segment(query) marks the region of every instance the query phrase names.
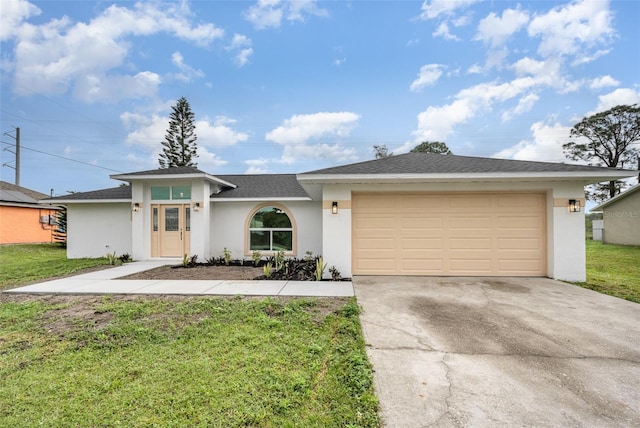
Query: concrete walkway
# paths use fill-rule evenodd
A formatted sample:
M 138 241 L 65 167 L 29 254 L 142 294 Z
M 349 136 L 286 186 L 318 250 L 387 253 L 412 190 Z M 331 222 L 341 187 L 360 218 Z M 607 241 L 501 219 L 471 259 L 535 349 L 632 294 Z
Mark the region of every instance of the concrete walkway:
M 127 294 L 168 295 L 236 295 L 273 296 L 347 297 L 354 295 L 352 282 L 343 281 L 339 282 L 325 281 L 320 282 L 306 281 L 273 281 L 269 280 L 261 281 L 249 280 L 245 281 L 227 280 L 131 280 L 115 279 L 121 277 L 166 265 L 167 261 L 142 261 L 125 264 L 121 266 L 60 279 L 48 281 L 4 291 L 5 293 L 54 294 Z

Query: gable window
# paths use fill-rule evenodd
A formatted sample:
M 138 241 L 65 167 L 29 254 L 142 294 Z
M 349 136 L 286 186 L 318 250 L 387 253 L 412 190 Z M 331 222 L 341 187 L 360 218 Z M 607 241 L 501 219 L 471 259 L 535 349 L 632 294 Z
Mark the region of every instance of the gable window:
M 151 200 L 187 200 L 191 199 L 191 186 L 151 186 Z
M 283 250 L 289 252 L 293 251 L 293 226 L 288 214 L 281 208 L 274 206 L 266 206 L 257 210 L 253 215 L 249 223 L 249 250 L 253 251 L 257 250 L 262 251 L 278 251 Z

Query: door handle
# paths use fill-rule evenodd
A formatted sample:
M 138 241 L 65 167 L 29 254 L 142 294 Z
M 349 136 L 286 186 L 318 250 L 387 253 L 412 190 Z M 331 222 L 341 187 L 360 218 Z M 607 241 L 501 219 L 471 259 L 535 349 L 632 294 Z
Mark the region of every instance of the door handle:
M 182 240 L 183 239 L 182 228 L 180 230 L 180 239 Z

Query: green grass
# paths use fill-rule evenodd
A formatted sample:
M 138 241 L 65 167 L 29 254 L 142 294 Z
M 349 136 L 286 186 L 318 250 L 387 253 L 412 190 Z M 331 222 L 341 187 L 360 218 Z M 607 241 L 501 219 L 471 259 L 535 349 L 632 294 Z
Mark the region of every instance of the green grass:
M 66 259 L 66 249 L 56 244 L 25 244 L 23 245 L 0 245 L 0 290 L 30 283 L 40 280 L 67 275 L 88 268 L 108 264 L 107 258 L 91 259 Z
M 230 427 L 249 426 L 272 427 L 314 426 L 373 427 L 380 425 L 372 381 L 372 369 L 366 357 L 355 299 L 292 299 L 288 300 L 208 297 L 170 298 L 61 297 L 48 299 L 12 300 L 6 296 L 0 309 L 0 426 L 189 426 Z
M 601 293 L 640 303 L 640 246 L 626 246 L 606 244 L 596 241 L 588 240 L 586 244 L 587 276 L 587 283 L 577 283 L 583 287 L 597 291 Z

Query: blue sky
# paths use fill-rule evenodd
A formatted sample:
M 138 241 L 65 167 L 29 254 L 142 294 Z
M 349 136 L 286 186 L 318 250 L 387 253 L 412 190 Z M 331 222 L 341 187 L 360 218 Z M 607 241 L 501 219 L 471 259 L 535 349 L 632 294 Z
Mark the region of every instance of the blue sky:
M 568 139 L 570 127 L 585 116 L 617 105 L 640 103 L 640 1 L 486 1 L 464 0 L 390 1 L 192 1 L 174 2 L 48 1 L 0 0 L 1 132 L 13 135 L 13 126 L 22 129 L 21 185 L 47 193 L 53 188 L 56 195 L 116 186 L 108 175 L 156 168 L 172 105 L 184 95 L 196 116 L 200 169 L 213 174 L 263 173 L 296 173 L 373 158 L 373 145 L 385 145 L 396 154 L 406 152 L 422 141 L 445 141 L 455 154 L 546 161 L 564 161 L 561 146 Z M 14 169 L 2 166 L 2 180 L 14 182 Z M 2 162 L 13 166 L 13 153 L 3 150 Z M 2 142 L 12 143 L 11 137 L 3 135 Z

